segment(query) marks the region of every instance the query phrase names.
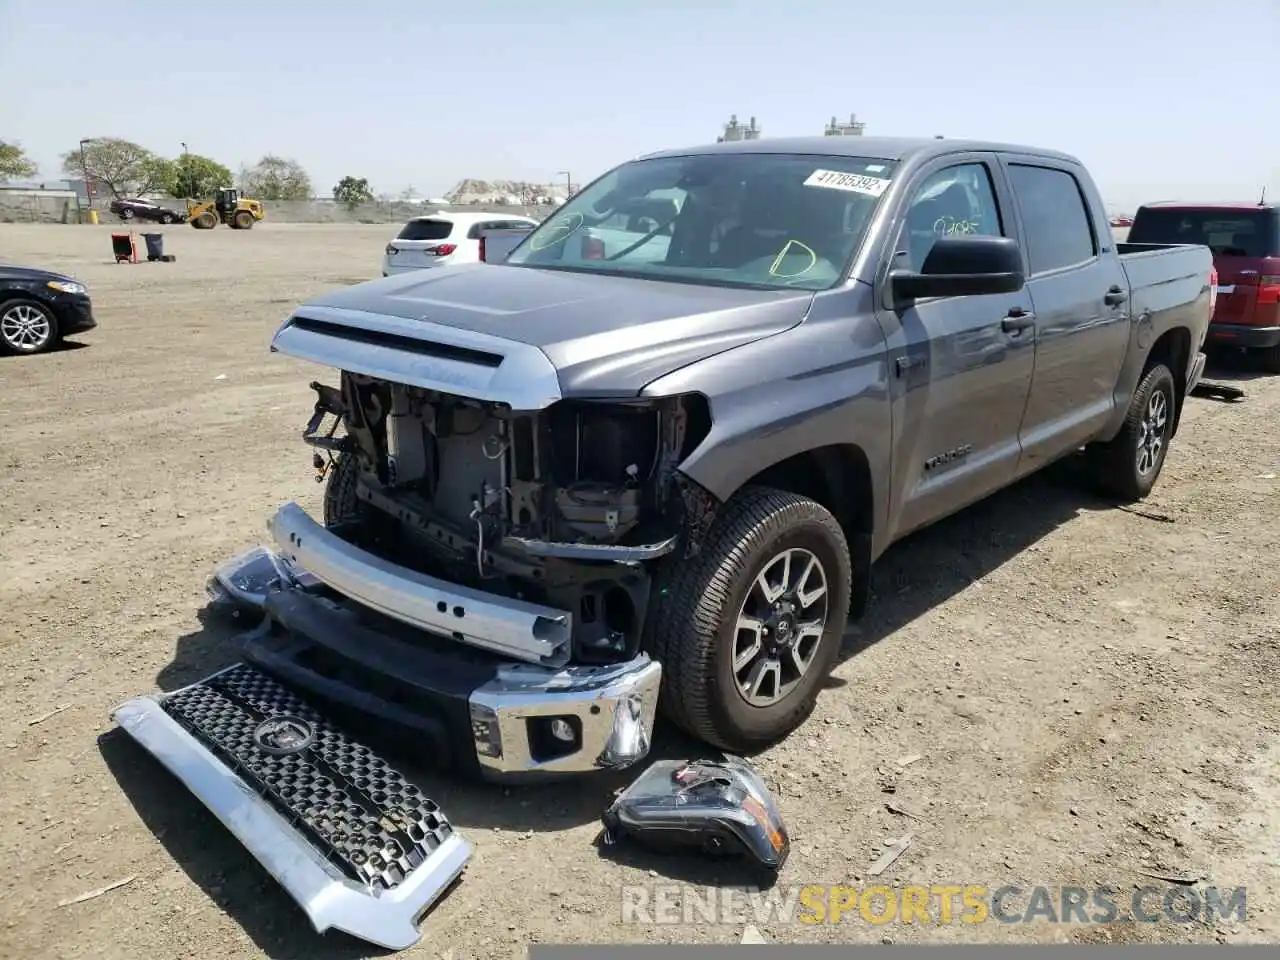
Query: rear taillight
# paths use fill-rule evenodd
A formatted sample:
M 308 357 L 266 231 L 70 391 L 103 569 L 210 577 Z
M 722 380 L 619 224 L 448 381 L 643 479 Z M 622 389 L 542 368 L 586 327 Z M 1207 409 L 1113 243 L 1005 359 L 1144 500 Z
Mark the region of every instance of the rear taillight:
M 452 254 L 457 248 L 456 244 L 445 243 L 430 249 L 428 252 L 436 256 L 447 256 Z
M 1218 282 L 1219 275 L 1215 267 L 1211 267 L 1209 281 L 1211 317 L 1216 306 Z
M 1275 304 L 1280 303 L 1280 275 L 1260 275 L 1256 303 L 1261 304 Z
M 486 240 L 482 235 L 479 240 L 479 260 L 482 262 L 486 262 Z
M 398 248 L 392 244 L 388 244 L 385 249 L 385 254 L 388 256 L 393 256 L 398 252 Z
M 605 246 L 601 238 L 584 235 L 581 242 L 581 255 L 583 260 L 601 260 L 605 259 Z

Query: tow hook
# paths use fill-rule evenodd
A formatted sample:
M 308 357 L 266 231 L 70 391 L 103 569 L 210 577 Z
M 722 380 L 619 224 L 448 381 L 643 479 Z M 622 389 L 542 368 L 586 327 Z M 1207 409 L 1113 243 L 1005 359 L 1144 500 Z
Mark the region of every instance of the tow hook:
M 316 471 L 315 479 L 317 483 L 323 483 L 327 475 L 331 462 L 323 457 L 317 452 L 313 454 L 313 466 Z

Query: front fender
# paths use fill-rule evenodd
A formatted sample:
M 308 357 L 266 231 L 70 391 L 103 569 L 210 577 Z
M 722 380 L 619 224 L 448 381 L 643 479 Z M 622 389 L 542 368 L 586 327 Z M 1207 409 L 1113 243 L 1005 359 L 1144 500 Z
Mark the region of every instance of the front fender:
M 873 507 L 877 531 L 885 528 L 892 436 L 890 385 L 883 334 L 868 301 L 866 310 L 850 311 L 862 301 L 853 287 L 818 296 L 807 319 L 789 331 L 711 357 L 661 378 L 644 389 L 646 397 L 698 392 L 709 399 L 712 425 L 705 438 L 680 465 L 680 471 L 723 502 L 767 468 L 796 455 L 831 446 L 854 445 L 861 449 L 870 465 Z

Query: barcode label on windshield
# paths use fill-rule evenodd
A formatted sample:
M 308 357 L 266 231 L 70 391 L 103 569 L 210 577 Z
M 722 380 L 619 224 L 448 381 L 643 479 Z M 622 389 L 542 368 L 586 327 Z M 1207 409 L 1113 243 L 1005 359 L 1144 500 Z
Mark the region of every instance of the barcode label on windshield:
M 880 197 L 890 184 L 889 179 L 820 169 L 814 171 L 804 182 L 805 186 L 820 187 L 858 193 L 874 197 Z

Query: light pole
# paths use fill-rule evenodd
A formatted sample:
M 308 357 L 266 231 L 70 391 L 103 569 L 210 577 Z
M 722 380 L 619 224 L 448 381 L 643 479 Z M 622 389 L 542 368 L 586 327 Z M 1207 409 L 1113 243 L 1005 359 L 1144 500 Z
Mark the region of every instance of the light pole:
M 559 176 L 563 175 L 566 179 L 566 201 L 572 194 L 572 183 L 570 171 L 560 171 L 556 174 Z
M 184 193 L 184 199 L 192 199 L 194 194 L 191 170 L 190 170 L 188 146 L 186 142 L 180 142 L 183 151 L 182 176 L 182 182 L 181 187 Z
M 93 208 L 93 194 L 90 188 L 85 150 L 85 145 L 92 142 L 92 138 L 84 138 L 79 141 L 80 156 L 82 167 L 82 178 L 89 208 L 91 211 Z

